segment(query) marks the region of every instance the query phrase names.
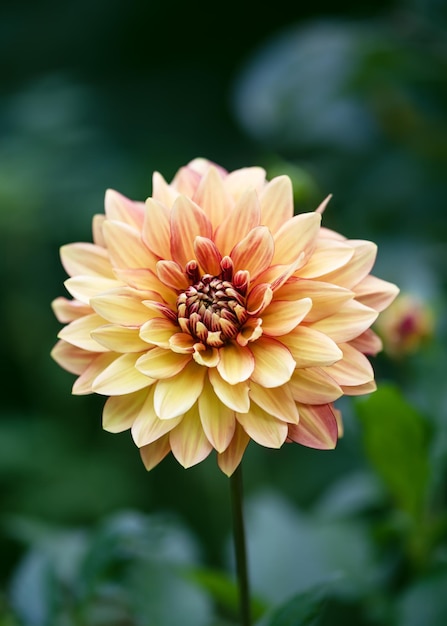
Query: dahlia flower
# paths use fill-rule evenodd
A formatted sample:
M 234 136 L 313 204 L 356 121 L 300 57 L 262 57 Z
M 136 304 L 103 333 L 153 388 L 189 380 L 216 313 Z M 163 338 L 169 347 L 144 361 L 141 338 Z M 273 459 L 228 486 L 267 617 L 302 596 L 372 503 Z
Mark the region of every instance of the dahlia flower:
M 396 286 L 369 274 L 377 255 L 374 242 L 350 240 L 320 225 L 327 199 L 316 211 L 295 215 L 291 180 L 281 175 L 267 182 L 265 170 L 256 166 L 229 172 L 205 159 L 195 159 L 179 170 L 169 185 L 157 171 L 153 176 L 152 196 L 144 202 L 134 202 L 110 189 L 105 194 L 105 214 L 93 218 L 93 243 L 74 243 L 61 247 L 61 261 L 69 277 L 64 284 L 72 299 L 61 297 L 52 302 L 55 315 L 64 325 L 51 355 L 62 367 L 76 375 L 73 394 L 98 393 L 108 397 L 103 410 L 103 429 L 115 433 L 130 429 L 147 470 L 158 464 L 170 451 L 185 468 L 201 462 L 215 448 L 219 467 L 230 476 L 239 464 L 250 439 L 267 448 L 278 448 L 288 441 L 319 449 L 333 449 L 342 430 L 340 414 L 333 404 L 340 396 L 371 393 L 375 389 L 374 372 L 366 355 L 374 355 L 381 347 L 380 339 L 370 328 L 380 311 L 386 308 L 399 292 Z

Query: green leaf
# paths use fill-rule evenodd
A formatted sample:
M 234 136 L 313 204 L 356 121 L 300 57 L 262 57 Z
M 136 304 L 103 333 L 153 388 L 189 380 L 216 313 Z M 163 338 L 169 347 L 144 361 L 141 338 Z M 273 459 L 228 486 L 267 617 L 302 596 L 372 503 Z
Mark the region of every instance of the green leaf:
M 374 468 L 383 481 L 399 507 L 414 518 L 420 518 L 426 503 L 430 468 L 429 463 L 428 434 L 425 420 L 415 408 L 406 401 L 399 390 L 391 385 L 382 385 L 374 394 L 356 404 L 358 413 L 363 425 L 365 450 Z
M 396 626 L 444 626 L 447 622 L 447 605 L 445 597 L 447 586 L 447 568 L 420 579 L 406 590 L 397 603 L 397 615 Z
M 296 595 L 290 600 L 275 610 L 268 621 L 266 622 L 265 626 L 317 626 L 321 623 L 322 613 L 325 597 L 325 593 L 323 587 L 317 587 Z

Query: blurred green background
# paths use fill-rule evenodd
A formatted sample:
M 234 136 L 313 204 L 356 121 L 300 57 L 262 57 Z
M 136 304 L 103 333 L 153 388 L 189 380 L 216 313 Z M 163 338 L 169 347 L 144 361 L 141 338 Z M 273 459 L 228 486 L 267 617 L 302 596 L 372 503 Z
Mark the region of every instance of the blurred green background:
M 447 412 L 445 307 L 447 283 L 447 3 L 440 0 L 354 1 L 262 5 L 248 2 L 202 3 L 84 0 L 3 0 L 0 7 L 0 227 L 3 347 L 0 428 L 0 626 L 234 625 L 234 591 L 227 576 L 232 570 L 228 483 L 212 457 L 186 472 L 170 457 L 148 475 L 128 434 L 111 435 L 101 430 L 102 397 L 71 397 L 72 378 L 48 357 L 60 327 L 49 308 L 52 299 L 64 293 L 58 247 L 72 241 L 91 241 L 91 216 L 102 211 L 105 188 L 112 187 L 136 200 L 150 196 L 152 171 L 158 170 L 169 180 L 180 166 L 197 156 L 207 157 L 230 170 L 252 164 L 266 167 L 269 177 L 286 172 L 293 178 L 297 211 L 314 209 L 329 192 L 333 194 L 324 223 L 352 238 L 371 239 L 380 244 L 375 273 L 421 299 L 435 317 L 435 334 L 414 353 L 396 358 L 385 353 L 373 360 L 380 390 L 365 400 L 342 400 L 346 433 L 334 452 L 319 452 L 292 445 L 275 452 L 251 445 L 243 459 L 253 591 L 257 599 L 256 612 L 269 625 L 312 623 L 294 618 L 293 599 L 282 612 L 277 606 L 317 584 L 326 598 L 318 623 L 375 626 L 440 626 L 447 623 Z M 300 605 L 319 601 L 312 593 Z

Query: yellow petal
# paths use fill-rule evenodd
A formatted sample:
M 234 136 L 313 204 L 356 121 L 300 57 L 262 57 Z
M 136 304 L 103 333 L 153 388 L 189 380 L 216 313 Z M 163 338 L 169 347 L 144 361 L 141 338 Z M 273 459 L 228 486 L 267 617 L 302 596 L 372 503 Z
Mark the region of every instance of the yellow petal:
M 318 238 L 311 256 L 307 259 L 306 264 L 301 267 L 297 273 L 300 277 L 309 279 L 327 275 L 332 272 L 346 265 L 354 255 L 354 248 L 348 244 L 341 241 L 322 239 Z M 326 282 L 332 282 L 329 278 Z
M 136 229 L 141 229 L 144 217 L 144 204 L 140 202 L 136 202 L 131 200 L 114 190 L 108 189 L 105 195 L 105 212 L 108 220 L 113 220 L 127 224 Z
M 229 408 L 240 413 L 247 412 L 250 406 L 249 391 L 249 386 L 247 382 L 231 385 L 221 378 L 216 369 L 209 369 L 209 379 L 218 398 Z
M 296 369 L 288 385 L 295 401 L 305 404 L 326 404 L 334 401 L 344 394 L 341 388 L 322 368 L 312 367 L 313 368 Z
M 84 304 L 89 305 L 90 299 L 100 294 L 123 286 L 123 282 L 113 279 L 100 277 L 98 276 L 78 276 L 67 279 L 63 284 L 72 296 Z
M 91 334 L 92 338 L 107 349 L 120 353 L 137 352 L 141 352 L 149 347 L 140 337 L 138 328 L 125 327 L 111 324 L 112 325 L 105 325 L 95 329 Z
M 228 193 L 237 201 L 247 189 L 252 188 L 259 194 L 264 189 L 266 172 L 262 167 L 245 167 L 231 172 L 224 178 L 224 186 Z
M 152 469 L 163 460 L 170 451 L 169 434 L 165 435 L 152 443 L 140 448 L 140 454 L 146 470 L 150 471 Z
M 293 330 L 304 318 L 310 310 L 313 304 L 311 298 L 303 298 L 295 301 L 286 301 L 276 300 L 271 303 L 262 314 L 262 330 L 265 335 L 275 336 L 279 336 L 287 334 Z
M 387 308 L 399 293 L 399 288 L 395 285 L 371 275 L 368 275 L 359 283 L 353 289 L 356 295 L 356 299 L 363 304 L 380 312 Z
M 154 380 L 138 371 L 135 366 L 136 362 L 139 357 L 139 354 L 130 353 L 119 356 L 96 377 L 92 385 L 93 392 L 103 395 L 108 395 L 113 396 L 127 394 L 147 387 L 153 384 Z
M 202 178 L 194 195 L 193 200 L 203 209 L 211 223 L 214 231 L 226 216 L 233 206 L 232 200 L 224 187 L 222 179 L 216 167 L 211 166 Z
M 152 199 L 164 205 L 169 209 L 171 208 L 174 202 L 179 195 L 179 192 L 167 183 L 163 176 L 158 172 L 154 172 L 152 178 Z
M 163 317 L 156 317 L 149 320 L 140 327 L 140 335 L 141 339 L 148 343 L 164 348 L 170 348 L 170 340 L 179 330 L 178 326 L 171 321 Z
M 343 358 L 333 365 L 324 369 L 340 386 L 356 386 L 371 382 L 374 378 L 374 372 L 371 364 L 365 356 L 349 344 L 339 344 L 343 354 Z
M 283 224 L 274 235 L 275 253 L 271 264 L 285 264 L 292 263 L 304 252 L 304 260 L 308 258 L 315 247 L 321 221 L 321 215 L 313 212 L 300 214 L 293 217 Z
M 120 396 L 113 396 L 107 399 L 103 411 L 102 425 L 104 430 L 113 433 L 118 433 L 129 429 L 137 418 L 141 409 L 144 404 L 148 394 L 148 390 L 144 389 L 132 393 Z
M 90 303 L 93 309 L 106 320 L 112 323 L 127 326 L 140 326 L 150 319 L 156 316 L 156 313 L 150 311 L 130 289 L 122 288 L 92 298 Z
M 107 352 L 96 355 L 92 360 L 89 365 L 75 382 L 72 389 L 72 393 L 75 395 L 83 395 L 93 393 L 93 389 L 92 386 L 94 381 L 101 372 L 105 369 L 117 358 L 117 354 L 112 352 Z
M 72 374 L 81 375 L 95 357 L 97 353 L 93 353 L 74 346 L 64 341 L 58 341 L 51 351 L 51 357 L 63 368 Z
M 107 351 L 107 348 L 100 344 L 92 337 L 91 333 L 104 324 L 104 319 L 96 314 L 91 314 L 75 320 L 63 328 L 58 334 L 58 338 L 62 339 L 70 344 L 91 352 L 103 352 Z
M 278 176 L 270 181 L 266 186 L 263 191 L 260 198 L 261 210 L 261 223 L 269 228 L 273 234 L 287 221 L 293 217 L 294 210 L 293 191 L 291 180 L 288 176 Z
M 290 440 L 305 446 L 318 449 L 331 449 L 335 448 L 338 437 L 338 427 L 336 417 L 330 404 L 322 405 L 299 405 L 300 421 L 298 425 L 289 425 L 289 431 L 288 435 Z
M 246 347 L 240 346 L 237 342 L 231 341 L 224 345 L 219 351 L 220 360 L 217 365 L 217 370 L 222 378 L 231 385 L 235 385 L 248 379 L 252 374 L 254 367 L 254 359 L 250 350 Z
M 172 430 L 175 426 L 181 422 L 183 415 L 170 420 L 163 420 L 159 419 L 154 410 L 154 386 L 149 391 L 145 393 L 145 401 L 140 407 L 137 415 L 134 420 L 132 427 L 132 436 L 135 443 L 140 448 L 153 442 Z
M 166 286 L 153 271 L 145 268 L 131 268 L 122 269 L 116 268 L 115 273 L 118 278 L 132 288 L 140 291 L 147 292 L 144 297 L 149 297 L 150 292 L 156 299 L 164 301 L 175 306 L 177 295 L 173 289 Z
M 90 306 L 77 300 L 69 300 L 64 297 L 57 297 L 51 304 L 52 309 L 58 321 L 65 324 L 85 316 L 94 313 Z
M 207 347 L 200 343 L 195 343 L 194 348 L 193 357 L 197 364 L 210 368 L 213 368 L 217 366 L 220 360 L 219 350 L 217 348 Z
M 270 448 L 280 448 L 285 441 L 288 431 L 288 424 L 271 416 L 255 404 L 252 403 L 248 412 L 243 414 L 236 413 L 236 418 L 249 436 L 260 445 Z
M 325 334 L 315 329 L 300 325 L 290 333 L 282 337 L 281 340 L 289 349 L 295 361 L 298 368 L 304 368 L 317 366 L 326 366 L 331 365 L 342 358 L 343 354 L 339 348 L 333 340 Z
M 236 204 L 233 210 L 229 212 L 218 228 L 215 234 L 215 242 L 222 255 L 228 255 L 237 243 L 243 239 L 253 229 L 260 225 L 260 207 L 258 198 L 256 192 L 252 189 L 248 189 L 241 197 Z
M 186 413 L 181 421 L 170 433 L 170 444 L 173 455 L 182 466 L 186 468 L 190 467 L 204 460 L 209 454 L 212 449 L 212 445 L 208 440 L 203 429 L 198 411 L 197 404 Z
M 191 361 L 191 354 L 180 354 L 160 347 L 156 347 L 149 350 L 139 358 L 136 363 L 136 367 L 139 371 L 153 379 L 161 379 L 170 378 L 176 375 L 183 370 L 186 365 Z
M 378 312 L 354 300 L 352 300 L 345 303 L 335 314 L 319 320 L 311 325 L 312 329 L 317 330 L 327 335 L 337 343 L 347 342 L 361 334 L 377 319 Z
M 377 252 L 377 246 L 373 242 L 365 241 L 355 241 L 351 240 L 347 243 L 353 248 L 354 252 L 352 259 L 345 265 L 322 276 L 323 280 L 327 282 L 332 282 L 346 288 L 351 289 L 361 281 L 370 271 L 374 264 Z
M 61 247 L 60 253 L 62 264 L 64 268 L 69 276 L 86 275 L 99 276 L 109 278 L 114 278 L 114 275 L 107 251 L 103 248 L 97 245 L 89 243 L 73 243 Z
M 104 224 L 103 231 L 112 265 L 118 268 L 140 268 L 153 269 L 157 259 L 144 244 L 141 238 L 141 232 L 126 224 L 120 222 L 107 220 Z
M 374 380 L 368 382 L 361 385 L 351 386 L 343 386 L 342 388 L 344 395 L 355 396 L 369 394 L 377 390 L 377 386 Z
M 211 445 L 219 452 L 223 452 L 229 445 L 234 435 L 236 423 L 234 411 L 222 403 L 216 396 L 210 382 L 206 379 L 202 393 L 199 398 L 198 405 L 200 417 L 203 429 Z
M 195 340 L 190 334 L 178 332 L 172 336 L 169 341 L 169 346 L 174 352 L 183 353 L 193 353 L 195 349 Z
M 263 271 L 270 265 L 274 252 L 274 247 L 273 238 L 267 227 L 263 226 L 258 226 L 250 231 L 240 242 L 235 245 L 230 254 L 230 256 L 234 264 L 235 271 L 241 270 L 245 270 L 249 272 L 251 277 L 254 278 Z
M 194 245 L 194 241 L 197 236 L 201 236 L 211 238 L 212 234 L 212 229 L 211 224 L 205 214 L 198 206 L 185 196 L 179 196 L 173 206 L 171 213 L 171 251 L 172 257 L 183 269 L 189 261 L 195 258 Z
M 161 259 L 170 258 L 170 213 L 166 206 L 152 198 L 147 198 L 146 203 L 142 233 L 142 239 L 145 244 L 151 251 L 155 255 Z
M 279 300 L 296 300 L 307 297 L 312 300 L 312 307 L 306 315 L 306 322 L 313 322 L 333 314 L 346 302 L 353 299 L 354 293 L 351 291 L 333 284 L 327 283 L 321 281 L 291 277 L 281 288 L 275 291 L 275 296 L 274 301 Z
M 271 388 L 266 388 L 251 382 L 250 387 L 250 399 L 254 402 L 267 413 L 283 421 L 293 423 L 298 423 L 299 419 L 298 411 L 290 389 L 288 384 L 279 387 Z
M 162 419 L 170 419 L 186 413 L 194 404 L 202 391 L 204 382 L 204 377 L 207 369 L 198 365 L 193 360 L 178 374 L 170 379 L 164 379 L 157 382 L 154 397 L 154 407 L 157 415 Z
M 103 214 L 98 214 L 93 216 L 92 225 L 92 230 L 93 240 L 95 244 L 104 248 L 106 247 L 106 243 L 103 234 L 103 226 L 106 220 L 106 216 Z
M 255 366 L 251 379 L 256 383 L 264 387 L 271 388 L 281 386 L 289 380 L 295 368 L 295 362 L 291 353 L 285 345 L 272 338 L 263 336 L 249 345 L 255 359 Z
M 236 422 L 235 432 L 231 442 L 228 447 L 224 452 L 218 454 L 218 464 L 220 468 L 227 476 L 231 476 L 240 463 L 246 448 L 250 440 L 249 436 L 245 432 L 238 422 Z
M 190 284 L 184 272 L 176 262 L 167 260 L 162 260 L 157 263 L 156 268 L 158 278 L 163 284 L 178 292 L 186 289 Z

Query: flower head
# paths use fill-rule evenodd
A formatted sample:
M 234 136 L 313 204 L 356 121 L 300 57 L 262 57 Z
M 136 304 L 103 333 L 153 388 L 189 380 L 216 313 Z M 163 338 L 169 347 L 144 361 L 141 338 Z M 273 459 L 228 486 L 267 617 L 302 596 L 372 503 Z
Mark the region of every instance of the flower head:
M 61 260 L 70 278 L 64 283 L 73 299 L 57 298 L 53 303 L 54 313 L 65 326 L 51 355 L 61 366 L 78 376 L 72 389 L 75 394 L 99 393 L 108 396 L 103 413 L 103 428 L 114 433 L 130 429 L 148 470 L 160 462 L 170 451 L 185 468 L 200 462 L 215 448 L 220 468 L 229 476 L 239 464 L 250 438 L 266 447 L 277 448 L 290 441 L 321 449 L 334 448 L 341 430 L 341 419 L 333 404 L 340 396 L 369 393 L 375 389 L 374 374 L 366 355 L 375 354 L 382 346 L 379 338 L 370 328 L 379 313 L 391 303 L 399 289 L 369 274 L 375 260 L 376 246 L 368 241 L 349 240 L 320 225 L 326 201 L 314 212 L 294 215 L 292 185 L 288 176 L 279 176 L 267 183 L 264 169 L 257 167 L 240 169 L 230 173 L 204 159 L 195 159 L 179 170 L 169 185 L 159 173 L 154 173 L 152 195 L 145 203 L 132 201 L 110 189 L 105 196 L 105 215 L 94 216 L 93 243 L 77 243 L 61 247 Z

